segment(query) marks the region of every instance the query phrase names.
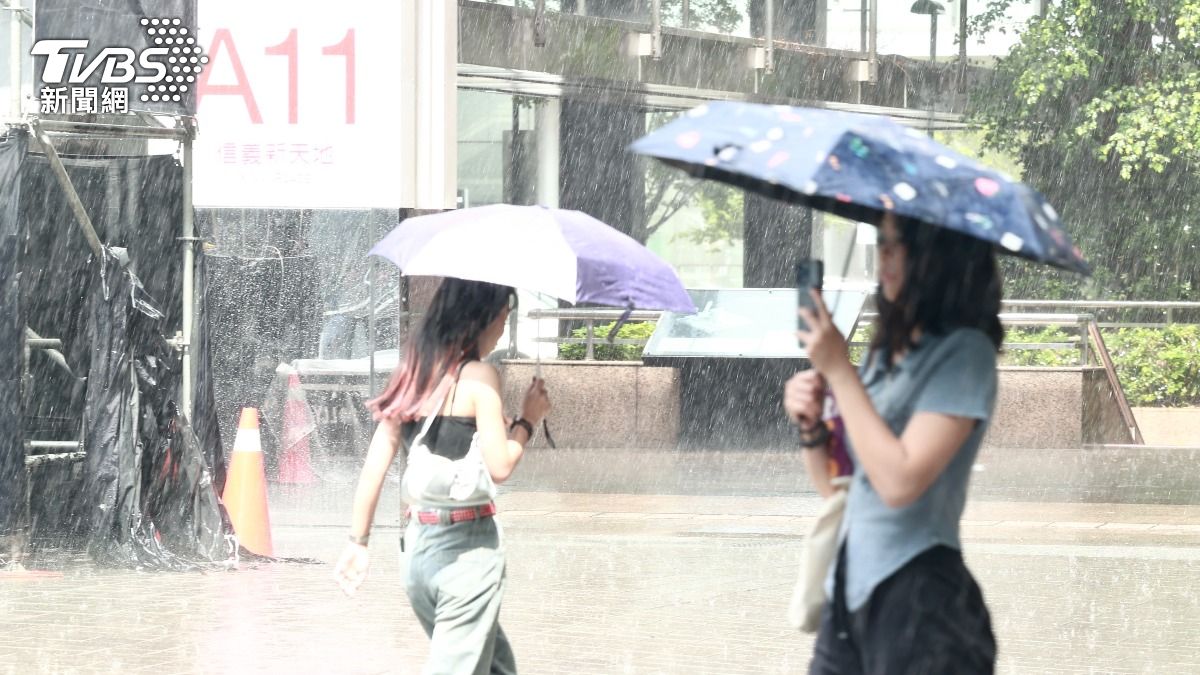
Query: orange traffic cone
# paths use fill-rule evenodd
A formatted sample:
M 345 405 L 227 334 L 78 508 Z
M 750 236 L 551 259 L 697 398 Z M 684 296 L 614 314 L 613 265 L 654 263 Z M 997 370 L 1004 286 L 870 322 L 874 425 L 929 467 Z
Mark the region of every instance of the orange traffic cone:
M 281 483 L 308 484 L 315 482 L 316 478 L 311 466 L 310 436 L 315 430 L 298 376 L 293 372 L 289 378 L 287 397 L 284 410 L 281 443 L 283 450 L 278 468 L 277 481 Z
M 274 556 L 270 530 L 264 461 L 262 452 L 257 409 L 248 407 L 243 409 L 229 466 L 223 499 L 240 544 L 248 550 L 259 555 Z

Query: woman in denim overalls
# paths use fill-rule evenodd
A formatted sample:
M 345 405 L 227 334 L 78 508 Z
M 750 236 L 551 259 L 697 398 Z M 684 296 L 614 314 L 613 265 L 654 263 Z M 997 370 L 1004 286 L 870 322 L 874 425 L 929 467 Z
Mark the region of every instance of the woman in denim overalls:
M 402 442 L 410 454 L 411 465 L 405 475 L 404 498 L 412 504 L 404 548 L 409 552 L 407 591 L 413 610 L 431 640 L 431 654 L 423 672 L 455 674 L 516 673 L 514 655 L 497 621 L 505 582 L 505 558 L 490 496 L 495 485 L 507 479 L 519 462 L 533 429 L 551 408 L 543 381 L 535 378 L 525 397 L 521 415 L 508 425 L 503 414 L 498 370 L 479 359 L 495 348 L 517 297 L 511 288 L 486 283 L 447 278 L 438 289 L 420 327 L 407 346 L 404 360 L 382 395 L 368 404 L 378 422 L 357 487 L 349 542 L 337 565 L 334 576 L 345 592 L 351 595 L 365 578 L 369 564 L 367 540 L 385 475 Z M 408 483 L 418 453 L 429 453 L 471 481 L 484 483 L 491 491 L 468 484 L 465 490 L 433 480 L 415 488 Z

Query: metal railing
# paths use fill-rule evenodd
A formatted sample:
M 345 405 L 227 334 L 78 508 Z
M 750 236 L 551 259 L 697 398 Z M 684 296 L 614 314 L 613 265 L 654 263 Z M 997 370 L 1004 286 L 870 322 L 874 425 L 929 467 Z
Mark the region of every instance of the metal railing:
M 1092 321 L 1088 325 L 1088 333 L 1096 346 L 1096 354 L 1106 373 L 1111 388 L 1114 393 L 1125 425 L 1134 444 L 1143 445 L 1144 440 L 1134 414 L 1117 375 L 1115 365 L 1108 350 L 1103 337 L 1096 322 Z
M 1083 313 L 1045 312 L 1003 312 L 1000 317 L 1005 326 L 1078 326 L 1080 335 L 1061 342 L 1033 343 L 1005 342 L 1005 349 L 1013 351 L 1078 348 L 1082 358 L 1088 354 L 1088 323 L 1093 322 L 1100 329 L 1145 327 L 1160 328 L 1175 324 L 1177 311 L 1200 311 L 1200 302 L 1176 301 L 1110 301 L 1039 300 L 1017 299 L 1004 301 L 1001 307 L 1005 309 L 1047 309 L 1096 310 Z M 596 324 L 611 322 L 620 318 L 624 311 L 619 309 L 599 308 L 534 309 L 527 314 L 532 319 L 573 320 L 586 322 L 587 337 L 542 337 L 536 341 L 547 343 L 587 345 L 585 360 L 594 360 L 594 345 L 599 341 L 607 342 L 607 335 L 596 335 Z M 1100 321 L 1098 311 L 1162 311 L 1164 322 L 1115 321 Z M 658 311 L 640 310 L 634 312 L 628 320 L 637 322 L 656 322 L 662 314 Z M 649 339 L 617 339 L 610 344 L 631 345 L 645 345 Z M 862 319 L 874 319 L 874 312 L 864 312 Z M 861 342 L 851 342 L 852 346 L 866 346 Z
M 1004 348 L 1015 350 L 1059 349 L 1078 349 L 1080 354 L 1080 365 L 1087 365 L 1089 355 L 1088 324 L 1094 321 L 1094 314 L 1039 313 L 1002 313 L 999 318 L 1005 326 L 1077 326 L 1080 335 L 1063 342 L 1037 343 L 1006 343 Z M 606 335 L 597 335 L 596 324 L 616 321 L 624 314 L 624 310 L 601 308 L 568 308 L 564 309 L 543 309 L 531 310 L 528 314 L 529 318 L 537 320 L 572 320 L 585 322 L 586 337 L 551 336 L 538 338 L 540 342 L 562 344 L 586 344 L 585 360 L 594 360 L 596 342 L 609 343 Z M 627 320 L 635 322 L 655 322 L 662 316 L 660 311 L 634 311 Z M 649 339 L 619 339 L 614 340 L 609 344 L 628 345 L 645 345 Z M 863 312 L 862 320 L 874 319 L 875 312 Z M 850 346 L 867 346 L 863 341 L 852 341 Z
M 1062 341 L 1035 343 L 1006 341 L 1002 347 L 1008 351 L 1077 349 L 1079 353 L 1078 366 L 1088 366 L 1090 353 L 1089 340 L 1089 325 L 1096 323 L 1093 314 L 1040 313 L 1000 313 L 999 318 L 1004 327 L 1023 326 L 1075 326 L 1080 334 Z M 876 312 L 864 312 L 862 316 L 863 320 L 875 318 Z M 867 346 L 866 342 L 852 340 L 849 344 L 853 346 Z
M 1200 315 L 1200 302 L 1188 301 L 1109 301 L 1087 300 L 1041 300 L 1015 299 L 1002 302 L 1002 308 L 1020 309 L 1024 308 L 1082 310 L 1097 314 L 1103 311 L 1144 312 L 1161 312 L 1165 321 L 1159 322 L 1097 321 L 1097 325 L 1102 328 L 1149 327 L 1159 328 L 1177 323 L 1175 317 L 1177 311 L 1192 311 Z
M 585 360 L 595 360 L 595 346 L 597 339 L 607 344 L 624 345 L 645 345 L 649 339 L 616 338 L 609 340 L 607 334 L 599 336 L 596 333 L 596 323 L 615 322 L 625 315 L 626 310 L 601 308 L 568 308 L 564 309 L 536 309 L 528 312 L 529 318 L 536 320 L 551 319 L 556 320 L 585 321 L 586 337 L 581 338 L 556 336 L 536 338 L 536 342 L 563 344 L 586 344 Z M 634 310 L 626 319 L 630 322 L 657 322 L 663 312 L 647 310 Z

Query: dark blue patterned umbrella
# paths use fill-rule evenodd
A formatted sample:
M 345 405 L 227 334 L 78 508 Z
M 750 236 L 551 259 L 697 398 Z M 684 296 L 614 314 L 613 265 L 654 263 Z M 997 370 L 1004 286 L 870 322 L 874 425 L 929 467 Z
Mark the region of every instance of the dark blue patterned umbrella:
M 694 109 L 635 142 L 630 148 L 637 153 L 652 156 L 697 176 L 729 183 L 767 196 L 804 205 L 858 221 L 878 224 L 881 214 L 888 211 L 994 243 L 1002 251 L 1083 274 L 1091 273 L 1088 265 L 1065 231 L 1055 210 L 1039 192 L 942 145 L 922 133 L 887 118 L 827 110 L 716 101 Z

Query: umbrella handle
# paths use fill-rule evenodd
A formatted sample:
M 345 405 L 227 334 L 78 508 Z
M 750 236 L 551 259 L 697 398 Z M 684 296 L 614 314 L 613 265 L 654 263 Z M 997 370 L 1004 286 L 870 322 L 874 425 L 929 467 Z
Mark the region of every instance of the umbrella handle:
M 606 339 L 611 344 L 613 344 L 619 331 L 628 321 L 635 308 L 632 302 L 630 302 L 622 314 L 609 332 Z

